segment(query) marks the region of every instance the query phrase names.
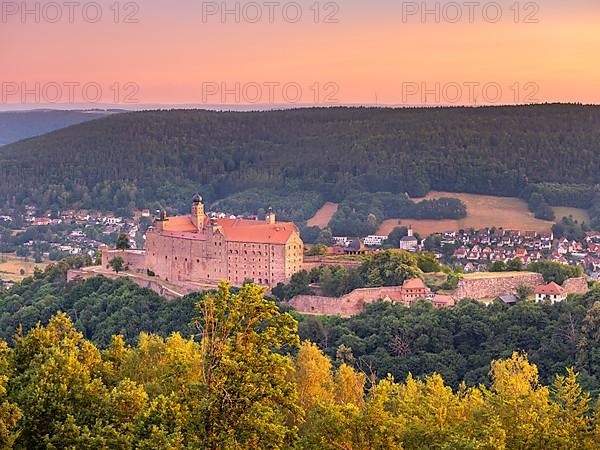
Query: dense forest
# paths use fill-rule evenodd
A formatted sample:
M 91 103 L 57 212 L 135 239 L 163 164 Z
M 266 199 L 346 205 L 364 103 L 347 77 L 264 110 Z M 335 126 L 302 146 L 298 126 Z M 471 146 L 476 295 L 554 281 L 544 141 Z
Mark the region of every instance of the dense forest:
M 419 378 L 436 372 L 441 374 L 450 386 L 457 387 L 463 381 L 470 386 L 487 382 L 486 375 L 492 360 L 499 357 L 508 358 L 514 351 L 526 352 L 539 369 L 541 380 L 549 384 L 554 375 L 563 373 L 565 367 L 574 367 L 580 374 L 580 382 L 589 392 L 600 393 L 600 291 L 594 288 L 589 294 L 573 297 L 567 302 L 555 305 L 530 303 L 523 301 L 512 307 L 502 304 L 485 305 L 469 300 L 462 301 L 453 309 L 439 310 L 424 302 L 411 307 L 381 303 L 370 306 L 361 314 L 349 319 L 304 317 L 292 312 L 300 322 L 299 331 L 301 339 L 309 339 L 333 359 L 342 348 L 352 360 L 355 368 L 371 371 L 381 378 L 390 373 L 398 379 L 404 379 L 410 373 Z M 165 337 L 176 331 L 186 338 L 198 333 L 191 325 L 195 305 L 203 297 L 202 293 L 191 294 L 175 302 L 168 302 L 150 290 L 140 288 L 127 279 L 114 281 L 100 277 L 73 284 L 66 284 L 66 269 L 83 263 L 79 258 L 70 258 L 48 268 L 8 290 L 0 290 L 0 337 L 10 342 L 15 330 L 20 327 L 26 333 L 39 323 L 46 324 L 57 311 L 65 312 L 85 338 L 102 348 L 108 345 L 115 334 L 122 335 L 125 343 L 133 345 L 142 331 Z M 389 270 L 393 258 L 382 256 L 380 260 L 371 260 L 361 269 L 370 282 L 385 284 L 381 277 L 403 277 L 420 273 L 414 261 L 400 258 L 402 267 L 398 270 Z M 549 281 L 556 274 L 556 265 L 550 265 L 542 271 Z M 330 273 L 332 286 L 336 286 L 335 273 Z M 425 259 L 417 263 L 424 268 Z M 361 270 L 355 273 L 362 280 Z
M 413 351 L 440 352 L 440 356 L 429 361 L 427 376 L 415 378 L 411 373 L 402 378 L 376 376 L 367 361 L 355 355 L 352 341 L 338 347 L 333 360 L 325 355 L 317 345 L 299 338 L 297 321 L 264 297 L 264 288 L 249 284 L 234 292 L 224 282 L 217 291 L 200 297 L 191 313 L 190 324 L 195 334 L 187 340 L 177 332 L 166 337 L 142 332 L 134 344 L 129 346 L 120 335 L 112 337 L 109 344 L 101 348 L 83 336 L 66 313 L 58 313 L 44 326 L 16 330 L 10 345 L 0 340 L 0 447 L 20 449 L 240 449 L 358 449 L 373 450 L 449 448 L 540 449 L 596 449 L 600 430 L 600 412 L 597 395 L 586 393 L 579 384 L 576 371 L 561 366 L 548 385 L 541 381 L 537 368 L 525 354 L 513 352 L 503 359 L 500 347 L 490 364 L 480 370 L 484 385 L 451 387 L 433 366 L 453 358 L 436 347 L 454 318 L 439 315 L 437 323 L 418 322 L 421 315 L 431 320 L 433 312 L 421 304 L 415 308 L 387 312 L 378 322 L 376 310 L 391 307 L 380 303 L 348 327 L 371 332 L 379 325 L 383 341 L 393 337 L 392 330 L 400 328 L 403 316 L 413 314 L 405 323 L 422 334 L 414 340 L 406 334 L 407 346 L 395 340 L 394 348 L 408 360 Z M 459 329 L 456 339 L 464 352 L 478 352 L 485 330 L 484 312 L 471 303 L 464 303 L 456 311 L 471 318 L 472 327 Z M 513 308 L 506 333 L 527 341 L 533 323 L 568 313 L 560 304 L 554 313 Z M 570 311 L 585 324 L 582 332 L 588 357 L 598 367 L 599 301 L 586 314 L 584 302 Z M 529 329 L 520 335 L 514 331 L 520 322 Z M 558 355 L 570 351 L 556 341 Z M 367 340 L 376 346 L 377 335 Z
M 331 108 L 260 112 L 160 111 L 136 112 L 111 116 L 3 147 L 0 151 L 0 201 L 5 205 L 29 203 L 51 208 L 93 207 L 127 212 L 134 208 L 166 205 L 187 212 L 192 194 L 200 190 L 209 203 L 226 199 L 222 204 L 240 212 L 257 212 L 272 202 L 282 206 L 283 218 L 308 219 L 323 200 L 339 202 L 359 193 L 387 193 L 420 196 L 432 189 L 447 191 L 530 197 L 534 184 L 543 183 L 587 185 L 592 195 L 557 195 L 546 184 L 540 188 L 544 203 L 593 206 L 600 165 L 600 107 L 572 105 L 539 105 L 515 107 L 405 109 L 359 108 Z

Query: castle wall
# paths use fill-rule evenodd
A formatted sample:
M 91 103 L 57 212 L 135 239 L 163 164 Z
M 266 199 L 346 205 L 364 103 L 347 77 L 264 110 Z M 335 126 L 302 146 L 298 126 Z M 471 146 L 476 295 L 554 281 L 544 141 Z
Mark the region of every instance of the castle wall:
M 287 243 L 284 258 L 285 267 L 284 272 L 285 276 L 285 280 L 289 280 L 294 274 L 302 270 L 303 266 L 304 252 L 304 246 L 303 242 L 298 234 L 294 234 Z
M 173 300 L 181 298 L 185 294 L 192 292 L 193 291 L 177 292 L 160 284 L 160 282 L 141 278 L 131 274 L 127 274 L 126 277 L 141 287 L 150 289 L 153 291 L 169 300 Z M 125 276 L 114 273 L 104 273 L 100 274 L 85 270 L 85 269 L 78 270 L 72 269 L 67 272 L 67 281 L 69 282 L 80 281 L 101 275 L 110 279 L 115 280 Z
M 146 252 L 139 250 L 112 250 L 105 248 L 102 251 L 102 267 L 106 269 L 110 269 L 110 261 L 116 257 L 122 257 L 125 262 L 125 266 L 129 272 L 142 274 L 146 274 Z
M 516 294 L 517 288 L 523 285 L 534 287 L 544 283 L 542 275 L 537 273 L 524 272 L 507 275 L 499 273 L 497 277 L 466 278 L 460 281 L 456 290 L 449 294 L 453 299 L 458 300 L 465 298 L 480 299 L 495 298 L 501 295 Z
M 308 257 L 304 257 L 302 267 L 303 270 L 309 271 L 316 267 L 319 267 L 323 265 L 328 265 L 341 266 L 347 269 L 360 267 L 363 261 L 357 260 L 341 259 L 337 260 L 327 259 L 322 256 L 310 256 Z
M 562 286 L 566 294 L 586 294 L 589 290 L 588 284 L 585 278 L 572 278 L 574 279 L 569 279 L 564 282 Z
M 188 239 L 163 235 L 155 231 L 147 232 L 147 258 L 146 262 L 148 269 L 154 272 L 156 276 L 170 282 L 194 281 L 212 283 L 228 278 L 228 264 L 226 256 L 226 244 L 222 235 L 218 232 L 214 237 L 210 236 L 210 240 Z
M 147 253 L 146 266 L 160 278 L 170 282 L 180 282 L 191 281 L 207 283 L 213 283 L 226 279 L 236 286 L 248 279 L 265 286 L 275 286 L 279 283 L 287 283 L 293 274 L 302 269 L 303 245 L 299 235 L 294 235 L 287 244 L 272 244 L 226 241 L 224 236 L 219 232 L 206 231 L 205 239 L 185 238 L 165 235 L 155 230 L 147 232 Z
M 285 247 L 282 245 L 277 245 L 257 243 L 235 242 L 227 242 L 228 262 L 230 269 L 228 276 L 230 281 L 235 284 L 241 284 L 247 279 L 252 279 L 257 283 L 263 285 L 276 285 L 284 273 L 284 269 Z
M 333 297 L 304 295 L 296 296 L 287 303 L 299 312 L 304 314 L 337 315 L 344 317 L 348 317 L 362 312 L 365 304 L 369 304 L 388 297 L 395 301 L 402 297 L 402 286 L 389 287 L 358 289 L 342 297 Z M 500 274 L 495 277 L 468 278 L 460 281 L 458 288 L 449 295 L 457 301 L 464 298 L 482 299 L 491 298 L 507 294 L 515 294 L 518 287 L 525 285 L 534 287 L 545 283 L 541 274 L 524 272 L 512 275 Z M 567 289 L 581 291 L 583 287 L 582 279 L 566 281 Z
M 337 315 L 343 317 L 348 317 L 358 314 L 363 311 L 365 305 L 389 297 L 398 298 L 402 290 L 402 286 L 396 286 L 392 287 L 386 287 L 357 289 L 341 297 L 335 297 L 304 295 L 295 296 L 287 304 L 299 312 L 305 314 L 330 315 Z

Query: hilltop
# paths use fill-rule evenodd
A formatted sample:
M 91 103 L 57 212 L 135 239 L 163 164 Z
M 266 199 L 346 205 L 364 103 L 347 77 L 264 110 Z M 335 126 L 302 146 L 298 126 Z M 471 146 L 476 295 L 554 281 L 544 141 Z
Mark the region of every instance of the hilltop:
M 42 135 L 63 128 L 102 117 L 108 113 L 99 110 L 87 111 L 34 110 L 30 111 L 14 111 L 0 112 L 0 146 L 16 142 L 25 139 Z
M 209 202 L 227 199 L 230 210 L 241 210 L 253 204 L 281 209 L 284 217 L 300 221 L 308 219 L 327 201 L 340 202 L 353 193 L 366 192 L 408 193 L 413 197 L 423 196 L 431 190 L 512 196 L 519 196 L 528 185 L 541 182 L 596 184 L 600 165 L 600 107 L 572 105 L 540 105 L 516 107 L 406 109 L 362 108 L 325 108 L 259 112 L 215 112 L 200 110 L 149 111 L 118 114 L 66 128 L 35 138 L 5 146 L 0 149 L 0 162 L 3 173 L 0 202 L 31 202 L 41 207 L 58 208 L 71 207 L 125 209 L 158 204 L 174 205 L 182 211 L 187 209 L 191 194 L 200 190 Z

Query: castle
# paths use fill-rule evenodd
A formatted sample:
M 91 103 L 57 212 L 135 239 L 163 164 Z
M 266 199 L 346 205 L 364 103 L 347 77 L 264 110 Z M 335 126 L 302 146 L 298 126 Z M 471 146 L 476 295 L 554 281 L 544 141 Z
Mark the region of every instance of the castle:
M 195 195 L 192 200 L 191 215 L 168 217 L 164 211 L 146 234 L 146 252 L 136 252 L 103 251 L 102 266 L 107 268 L 110 260 L 119 253 L 125 260 L 130 272 L 142 274 L 149 273 L 162 280 L 177 285 L 192 283 L 215 285 L 222 280 L 230 281 L 234 285 L 240 285 L 248 279 L 259 285 L 273 287 L 280 283 L 288 283 L 293 274 L 302 270 L 304 246 L 297 227 L 293 223 L 277 222 L 275 214 L 270 207 L 265 220 L 247 220 L 223 218 L 211 218 L 206 215 L 201 195 Z

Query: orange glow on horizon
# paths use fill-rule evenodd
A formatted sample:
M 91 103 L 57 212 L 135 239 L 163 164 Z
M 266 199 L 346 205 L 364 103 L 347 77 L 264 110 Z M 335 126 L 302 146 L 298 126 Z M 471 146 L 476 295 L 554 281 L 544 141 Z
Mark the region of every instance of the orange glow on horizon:
M 137 86 L 136 99 L 142 104 L 222 104 L 221 92 L 206 96 L 206 83 L 234 89 L 239 82 L 241 95 L 227 94 L 225 103 L 252 104 L 256 96 L 251 86 L 273 83 L 298 85 L 303 90 L 299 104 L 375 104 L 399 105 L 424 104 L 421 92 L 407 96 L 406 85 L 424 86 L 428 91 L 425 104 L 473 104 L 466 91 L 454 102 L 453 86 L 473 83 L 499 85 L 504 94 L 497 104 L 526 102 L 532 92 L 536 101 L 600 103 L 600 34 L 597 30 L 599 13 L 547 11 L 538 24 L 504 22 L 496 24 L 407 23 L 372 12 L 379 20 L 369 21 L 369 15 L 348 14 L 336 24 L 291 23 L 257 24 L 216 23 L 204 24 L 184 20 L 181 14 L 162 14 L 156 5 L 135 24 L 91 23 L 56 24 L 7 23 L 0 30 L 0 50 L 2 54 L 2 83 L 25 84 L 29 89 L 37 83 L 98 83 L 104 91 L 101 103 L 115 103 L 110 87 L 118 82 L 120 91 L 127 81 Z M 269 104 L 268 88 L 264 88 L 258 104 Z M 287 103 L 278 87 L 275 92 L 275 103 Z M 7 97 L 5 103 L 19 103 L 19 94 Z M 486 103 L 481 92 L 476 92 L 478 105 Z M 435 99 L 436 83 L 440 83 L 441 99 Z M 128 92 L 120 92 L 118 99 L 121 103 Z M 522 90 L 526 84 L 537 89 Z M 515 85 L 520 90 L 515 97 Z

